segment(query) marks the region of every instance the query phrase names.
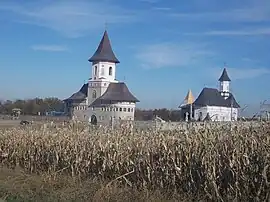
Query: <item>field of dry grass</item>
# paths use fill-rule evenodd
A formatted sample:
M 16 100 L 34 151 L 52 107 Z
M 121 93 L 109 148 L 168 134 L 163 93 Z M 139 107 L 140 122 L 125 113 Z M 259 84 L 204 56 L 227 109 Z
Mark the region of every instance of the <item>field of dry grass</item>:
M 270 123 L 262 123 L 261 127 L 234 127 L 232 131 L 228 128 L 218 128 L 183 131 L 131 131 L 127 129 L 120 129 L 112 131 L 106 128 L 92 128 L 83 124 L 67 125 L 26 126 L 0 129 L 0 157 L 2 169 L 0 179 L 0 197 L 8 199 L 29 200 L 53 200 L 58 199 L 64 201 L 74 200 L 79 201 L 177 201 L 185 200 L 208 201 L 270 201 Z

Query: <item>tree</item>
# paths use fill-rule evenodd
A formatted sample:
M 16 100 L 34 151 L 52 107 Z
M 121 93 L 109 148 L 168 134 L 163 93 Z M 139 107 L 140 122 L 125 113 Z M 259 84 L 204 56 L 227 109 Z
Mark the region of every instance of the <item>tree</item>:
M 37 115 L 39 112 L 44 115 L 46 112 L 55 111 L 61 111 L 61 113 L 64 109 L 64 102 L 57 98 L 47 98 L 43 99 L 39 98 L 33 98 L 35 99 L 21 100 L 19 99 L 13 102 L 10 100 L 4 101 L 6 102 L 1 102 L 0 107 L 0 113 L 3 114 L 11 114 L 13 108 L 17 108 L 21 109 L 23 114 L 30 115 Z

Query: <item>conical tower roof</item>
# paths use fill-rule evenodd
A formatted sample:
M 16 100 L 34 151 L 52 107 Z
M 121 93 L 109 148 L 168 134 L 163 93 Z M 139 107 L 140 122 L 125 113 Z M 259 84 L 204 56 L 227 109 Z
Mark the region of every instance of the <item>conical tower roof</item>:
M 92 62 L 107 62 L 120 63 L 120 62 L 116 57 L 112 49 L 108 35 L 107 31 L 105 29 L 105 31 L 98 47 L 96 51 L 92 57 L 87 61 Z
M 219 79 L 220 82 L 225 81 L 231 81 L 231 80 L 228 75 L 226 68 L 224 68 L 222 74 Z
M 189 90 L 185 98 L 179 107 L 180 108 L 181 108 L 187 105 L 193 104 L 194 100 L 194 97 L 191 91 L 192 90 Z
M 189 90 L 184 100 L 184 103 L 187 104 L 192 104 L 194 101 L 194 97 L 191 91 L 192 90 Z

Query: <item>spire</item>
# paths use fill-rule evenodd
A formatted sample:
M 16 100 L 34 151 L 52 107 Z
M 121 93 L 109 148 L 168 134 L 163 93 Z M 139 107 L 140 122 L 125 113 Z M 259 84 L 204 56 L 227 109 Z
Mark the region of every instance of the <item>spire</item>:
M 185 104 L 192 104 L 194 101 L 194 96 L 192 94 L 191 90 L 189 90 L 184 100 Z
M 220 82 L 225 81 L 231 81 L 229 77 L 226 69 L 226 66 L 223 70 L 222 74 L 219 79 Z
M 105 31 L 98 47 L 96 51 L 92 57 L 87 61 L 92 62 L 98 62 L 102 61 L 107 62 L 120 63 L 113 52 L 108 35 L 107 30 L 105 30 Z
M 192 90 L 189 90 L 185 98 L 182 103 L 179 107 L 180 108 L 183 106 L 189 105 L 193 104 L 194 100 L 194 97 L 191 91 Z

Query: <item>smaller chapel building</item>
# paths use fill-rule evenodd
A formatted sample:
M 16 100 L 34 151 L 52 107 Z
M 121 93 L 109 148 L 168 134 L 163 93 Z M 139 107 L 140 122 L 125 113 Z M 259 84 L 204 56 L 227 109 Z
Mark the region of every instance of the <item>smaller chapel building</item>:
M 126 84 L 117 80 L 116 77 L 116 65 L 121 62 L 116 57 L 111 46 L 111 45 L 106 29 L 96 51 L 88 61 L 91 62 L 92 76 L 87 83 L 82 86 L 80 90 L 67 99 L 65 100 L 67 112 L 73 118 L 81 120 L 87 120 L 94 124 L 111 121 L 115 119 L 120 120 L 134 120 L 134 116 L 136 104 L 139 100 L 130 92 Z
M 230 89 L 230 84 L 231 80 L 228 75 L 226 68 L 224 68 L 222 73 L 219 79 L 219 89 L 211 88 L 203 88 L 201 92 L 197 98 L 192 104 L 190 103 L 185 105 L 181 107 L 181 110 L 187 113 L 189 109 L 193 109 L 191 113 L 193 120 L 198 121 L 236 121 L 238 118 L 238 111 L 240 107 Z

